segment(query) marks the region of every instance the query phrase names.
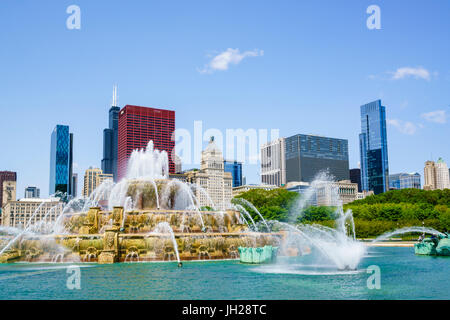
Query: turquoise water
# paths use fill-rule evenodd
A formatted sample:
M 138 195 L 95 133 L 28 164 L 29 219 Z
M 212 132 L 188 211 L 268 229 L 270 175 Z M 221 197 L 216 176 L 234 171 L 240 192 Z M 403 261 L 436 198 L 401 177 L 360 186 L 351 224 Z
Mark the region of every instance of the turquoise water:
M 304 267 L 308 257 L 281 259 L 281 263 L 274 266 L 259 266 L 243 265 L 236 261 L 185 262 L 183 268 L 177 268 L 176 263 L 135 263 L 107 265 L 81 264 L 81 289 L 68 290 L 66 283 L 69 276 L 65 264 L 31 264 L 27 263 L 0 265 L 0 299 L 251 299 L 437 299 L 450 299 L 450 257 L 431 257 L 415 256 L 413 248 L 381 248 L 370 248 L 357 271 L 340 272 L 320 265 Z M 365 271 L 369 265 L 378 265 L 381 271 L 381 289 L 368 289 L 367 280 L 370 275 Z

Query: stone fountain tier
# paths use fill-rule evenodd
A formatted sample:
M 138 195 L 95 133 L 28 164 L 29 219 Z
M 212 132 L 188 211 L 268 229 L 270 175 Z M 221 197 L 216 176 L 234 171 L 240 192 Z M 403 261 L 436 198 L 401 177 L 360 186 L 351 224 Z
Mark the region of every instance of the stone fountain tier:
M 117 226 L 122 233 L 149 233 L 153 231 L 158 224 L 165 222 L 170 225 L 174 233 L 180 233 L 184 232 L 195 233 L 203 233 L 238 232 L 246 230 L 247 226 L 240 223 L 240 212 L 231 210 L 221 212 L 207 211 L 200 212 L 195 210 L 170 210 L 166 209 L 138 210 L 124 211 L 123 207 L 116 207 L 111 211 L 103 211 L 99 208 L 95 207 L 84 213 L 65 214 L 63 222 L 64 228 L 70 234 L 91 234 L 102 233 L 107 229 Z
M 177 197 L 184 194 L 185 196 L 189 197 L 189 190 L 180 190 L 186 186 L 176 180 L 158 179 L 149 181 L 145 180 L 132 180 L 127 182 L 127 187 L 126 196 L 133 200 L 135 209 L 167 209 L 172 210 L 176 208 Z
M 177 260 L 174 244 L 170 233 L 130 234 L 121 233 L 118 229 L 111 228 L 102 234 L 82 235 L 59 235 L 46 238 L 48 240 L 28 238 L 21 241 L 19 246 L 5 252 L 0 258 L 0 262 L 6 263 L 19 261 L 40 262 L 97 262 L 101 264 L 106 264 L 118 262 L 171 261 Z M 238 247 L 262 247 L 266 245 L 278 246 L 282 240 L 282 233 L 206 233 L 202 234 L 182 233 L 174 233 L 180 260 L 193 260 L 239 259 Z
M 56 235 L 48 235 L 24 236 L 0 256 L 0 262 L 6 263 L 19 261 L 42 262 L 97 262 L 102 264 L 120 262 L 149 261 L 164 261 L 177 260 L 177 256 L 182 260 L 235 259 L 239 258 L 238 247 L 262 247 L 266 245 L 279 246 L 284 235 L 280 233 L 264 233 L 248 232 L 247 226 L 241 224 L 239 212 L 230 210 L 222 212 L 206 212 L 179 210 L 160 209 L 124 211 L 123 207 L 115 207 L 110 211 L 103 211 L 97 207 L 92 207 L 88 212 L 63 215 L 64 234 Z M 168 228 L 157 228 L 162 225 Z

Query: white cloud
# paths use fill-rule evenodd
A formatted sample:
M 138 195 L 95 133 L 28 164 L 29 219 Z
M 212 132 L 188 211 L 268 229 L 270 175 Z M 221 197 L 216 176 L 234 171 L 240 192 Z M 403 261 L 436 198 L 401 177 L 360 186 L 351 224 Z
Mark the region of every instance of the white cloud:
M 210 62 L 201 70 L 198 72 L 205 73 L 211 73 L 215 71 L 223 71 L 227 70 L 232 63 L 236 65 L 240 63 L 244 58 L 248 57 L 252 57 L 263 56 L 264 52 L 263 50 L 258 50 L 256 49 L 252 51 L 246 51 L 242 53 L 237 49 L 228 48 L 226 51 L 220 53 L 212 58 Z
M 441 124 L 445 124 L 447 120 L 446 117 L 447 117 L 446 112 L 445 110 L 437 110 L 430 112 L 421 114 L 421 117 L 425 119 L 426 121 L 433 122 Z
M 387 121 L 387 125 L 388 124 L 396 128 L 397 128 L 398 131 L 404 134 L 411 135 L 415 134 L 417 128 L 415 124 L 411 122 L 394 119 L 388 119 Z
M 423 79 L 429 81 L 431 80 L 431 76 L 429 71 L 426 69 L 422 67 L 412 68 L 414 67 L 401 67 L 403 68 L 399 68 L 394 72 L 392 72 L 392 79 L 395 80 L 403 79 L 409 77 L 413 77 L 416 79 Z

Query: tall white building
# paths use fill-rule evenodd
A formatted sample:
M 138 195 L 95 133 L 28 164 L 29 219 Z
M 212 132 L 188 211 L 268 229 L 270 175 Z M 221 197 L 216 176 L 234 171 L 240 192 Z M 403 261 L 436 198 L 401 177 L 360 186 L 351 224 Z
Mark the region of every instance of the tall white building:
M 447 165 L 443 160 L 442 158 L 439 158 L 435 165 L 436 171 L 436 189 L 450 189 L 450 183 L 449 170 Z
M 450 189 L 450 183 L 449 170 L 447 164 L 440 157 L 437 162 L 431 161 L 427 161 L 425 164 L 424 173 L 424 177 L 425 181 L 424 188 L 426 190 L 446 189 Z
M 279 187 L 286 184 L 286 176 L 285 143 L 285 138 L 281 138 L 262 145 L 261 150 L 261 179 L 263 184 L 274 185 Z
M 433 161 L 427 161 L 425 162 L 424 173 L 424 184 L 423 189 L 426 190 L 435 190 L 436 188 L 436 173 L 435 162 Z
M 202 188 L 197 188 L 195 191 L 196 196 L 199 201 L 199 206 L 212 206 L 211 200 L 217 210 L 224 210 L 228 208 L 232 198 L 232 173 L 224 171 L 224 159 L 221 151 L 214 142 L 214 138 L 212 137 L 206 149 L 202 151 L 201 166 L 200 170 L 194 170 L 186 172 L 186 180 L 191 183 L 199 185 Z

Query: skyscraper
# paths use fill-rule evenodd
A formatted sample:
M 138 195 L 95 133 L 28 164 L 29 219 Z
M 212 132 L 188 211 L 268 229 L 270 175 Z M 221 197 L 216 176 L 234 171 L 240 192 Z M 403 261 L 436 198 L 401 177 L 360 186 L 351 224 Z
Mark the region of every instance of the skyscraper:
M 350 181 L 353 183 L 357 183 L 358 187 L 358 192 L 360 192 L 362 191 L 361 184 L 361 172 L 360 168 L 353 168 L 355 169 L 350 169 Z
M 386 114 L 385 107 L 381 105 L 381 100 L 378 100 L 361 106 L 361 132 L 359 136 L 360 146 L 361 176 L 361 180 L 362 190 L 366 191 L 373 190 L 375 194 L 379 194 L 385 192 L 389 189 L 389 183 L 388 154 L 387 145 L 386 122 Z
M 113 180 L 113 175 L 111 174 L 104 174 L 101 169 L 97 168 L 93 168 L 91 167 L 85 171 L 84 181 L 83 194 L 84 197 L 89 197 L 91 194 L 104 180 L 109 179 Z
M 72 181 L 71 185 L 72 191 L 71 193 L 72 197 L 76 198 L 78 195 L 77 191 L 78 183 L 78 175 L 77 173 L 73 173 L 72 176 Z
M 199 202 L 199 207 L 208 206 L 215 206 L 216 209 L 221 210 L 226 210 L 229 206 L 232 196 L 232 174 L 224 171 L 224 161 L 222 152 L 215 143 L 212 136 L 207 148 L 201 152 L 201 166 L 200 170 L 191 170 L 186 173 L 186 181 L 201 187 L 202 188 L 195 188 L 195 195 Z
M 172 158 L 172 153 L 174 153 L 175 143 L 172 137 L 175 130 L 175 111 L 159 109 L 131 105 L 127 105 L 119 111 L 118 142 L 118 158 L 117 179 L 119 180 L 126 175 L 127 166 L 127 162 L 133 150 L 145 148 L 150 140 L 153 141 L 155 149 L 167 151 L 169 160 L 169 173 L 175 173 L 175 164 Z
M 69 132 L 69 126 L 63 125 L 57 125 L 53 131 L 51 137 L 50 164 L 50 173 L 49 194 L 53 194 L 57 192 L 67 193 L 68 195 L 72 195 L 72 174 L 73 152 L 73 134 Z
M 435 190 L 436 188 L 436 175 L 435 162 L 433 161 L 427 161 L 425 162 L 424 173 L 424 190 Z
M 262 145 L 261 150 L 261 180 L 262 184 L 275 185 L 279 187 L 286 184 L 286 170 L 285 147 L 285 138 L 280 138 Z
M 15 201 L 16 199 L 16 188 L 17 174 L 16 172 L 8 171 L 0 171 L 0 209 L 9 201 Z
M 24 198 L 40 198 L 40 189 L 36 187 L 32 186 L 25 187 Z
M 436 188 L 441 190 L 446 189 L 450 189 L 450 184 L 449 169 L 447 165 L 442 158 L 439 158 L 435 165 L 436 171 Z
M 348 140 L 311 135 L 298 134 L 291 137 L 285 138 L 286 183 L 296 181 L 309 182 L 313 181 L 317 174 L 324 171 L 328 172 L 336 181 L 345 180 L 349 180 Z
M 232 175 L 233 180 L 232 183 L 232 187 L 238 187 L 242 185 L 243 184 L 242 169 L 242 162 L 234 161 L 224 160 L 224 171 L 226 172 L 230 172 Z
M 115 182 L 117 179 L 118 139 L 118 123 L 120 108 L 118 107 L 117 96 L 117 86 L 114 86 L 113 91 L 113 98 L 111 107 L 109 111 L 109 128 L 104 129 L 103 134 L 103 157 L 102 161 L 101 166 L 103 173 L 108 174 L 113 174 Z

